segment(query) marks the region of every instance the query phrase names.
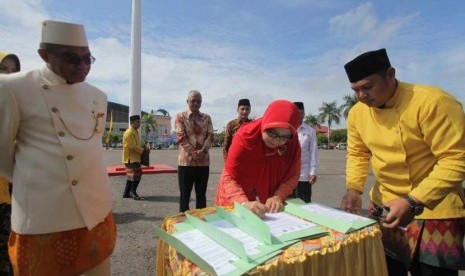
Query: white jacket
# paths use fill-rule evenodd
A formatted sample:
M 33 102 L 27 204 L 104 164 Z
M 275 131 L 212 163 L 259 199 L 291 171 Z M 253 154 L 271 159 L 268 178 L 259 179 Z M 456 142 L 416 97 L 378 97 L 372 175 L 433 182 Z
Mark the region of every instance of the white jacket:
M 111 210 L 111 197 L 108 178 L 103 160 L 102 135 L 106 118 L 107 98 L 102 91 L 84 82 L 71 85 L 47 68 L 27 72 L 0 76 L 0 147 L 2 154 L 0 161 L 0 175 L 13 180 L 12 209 L 12 229 L 19 234 L 38 234 L 58 232 L 86 227 L 90 229 L 104 220 Z M 75 138 L 72 134 L 81 138 L 93 137 L 85 141 Z
M 317 139 L 315 130 L 303 122 L 297 130 L 299 141 L 301 148 L 301 173 L 299 181 L 309 181 L 309 175 L 316 175 L 319 163 L 319 154 L 318 150 Z

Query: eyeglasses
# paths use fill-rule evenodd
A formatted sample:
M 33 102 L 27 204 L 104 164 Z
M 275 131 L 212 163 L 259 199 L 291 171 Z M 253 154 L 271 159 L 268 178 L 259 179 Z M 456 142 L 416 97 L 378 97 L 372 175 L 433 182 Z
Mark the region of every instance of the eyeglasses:
M 65 52 L 59 53 L 51 52 L 51 54 L 53 54 L 59 57 L 65 62 L 71 65 L 79 66 L 82 62 L 87 65 L 93 64 L 95 62 L 96 58 L 91 55 L 90 53 L 86 55 L 82 56 L 80 56 L 77 54 L 70 52 Z
M 293 137 L 293 135 L 291 134 L 287 134 L 281 135 L 275 131 L 271 130 L 267 130 L 265 131 L 268 136 L 273 139 L 279 139 L 281 141 L 286 142 L 292 139 Z

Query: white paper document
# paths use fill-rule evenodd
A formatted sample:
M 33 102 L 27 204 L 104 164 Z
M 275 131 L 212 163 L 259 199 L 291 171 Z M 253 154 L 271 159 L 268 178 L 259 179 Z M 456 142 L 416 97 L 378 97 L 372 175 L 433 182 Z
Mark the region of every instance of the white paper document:
M 218 229 L 235 238 L 239 241 L 243 243 L 247 256 L 252 256 L 260 253 L 260 250 L 257 249 L 258 246 L 263 244 L 248 234 L 238 228 L 231 223 L 226 220 L 217 220 L 210 223 L 212 225 L 218 228 Z
M 317 225 L 311 222 L 306 221 L 284 212 L 280 212 L 278 213 L 266 213 L 265 217 L 264 222 L 269 226 L 271 234 L 276 237 L 279 237 L 286 234 L 299 231 L 317 226 Z
M 192 250 L 198 255 L 213 268 L 218 275 L 221 275 L 229 273 L 237 269 L 232 263 L 239 260 L 237 256 L 223 247 L 213 240 L 208 237 L 197 229 L 195 229 L 173 235 Z
M 358 215 L 339 210 L 329 207 L 314 203 L 306 205 L 302 205 L 302 209 L 320 214 L 332 219 L 335 220 L 341 221 L 347 223 L 351 223 L 355 221 L 369 221 L 369 219 Z

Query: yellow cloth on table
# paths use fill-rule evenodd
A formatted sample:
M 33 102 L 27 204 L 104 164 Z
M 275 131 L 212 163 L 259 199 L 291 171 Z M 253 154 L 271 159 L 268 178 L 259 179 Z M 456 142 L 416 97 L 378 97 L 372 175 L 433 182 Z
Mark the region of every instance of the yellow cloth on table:
M 2 177 L 0 177 L 0 204 L 5 204 L 3 203 L 11 204 L 11 200 L 9 190 L 9 181 L 6 179 Z
M 279 255 L 250 271 L 248 275 L 336 275 L 346 276 L 375 275 L 379 276 L 388 275 L 387 271 L 383 246 L 381 240 L 381 232 L 378 226 L 372 226 L 347 234 L 331 230 L 329 235 L 315 239 L 300 241 L 286 249 Z M 158 243 L 156 275 L 207 275 L 202 271 L 194 264 L 177 254 L 176 250 L 159 239 Z M 174 224 L 184 221 L 186 217 L 182 213 L 165 218 L 162 229 L 169 233 L 174 233 Z M 198 217 L 215 212 L 213 207 L 190 211 L 189 214 Z

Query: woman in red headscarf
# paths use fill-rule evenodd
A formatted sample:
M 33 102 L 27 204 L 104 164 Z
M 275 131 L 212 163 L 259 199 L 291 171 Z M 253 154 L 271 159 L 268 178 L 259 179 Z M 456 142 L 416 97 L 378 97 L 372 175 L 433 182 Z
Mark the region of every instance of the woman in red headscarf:
M 222 175 L 219 181 L 216 199 L 216 205 L 230 205 L 237 201 L 263 219 L 265 212 L 280 212 L 283 208 L 283 202 L 293 191 L 297 185 L 299 179 L 301 164 L 301 153 L 296 130 L 299 126 L 299 111 L 293 103 L 285 100 L 278 100 L 271 103 L 266 110 L 263 117 L 241 127 L 236 134 L 233 139 Z

